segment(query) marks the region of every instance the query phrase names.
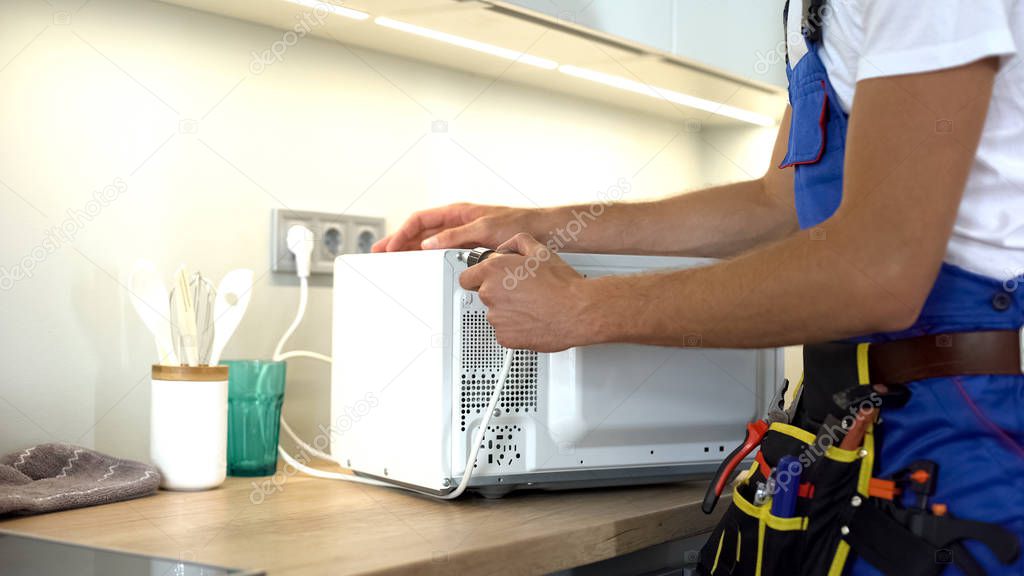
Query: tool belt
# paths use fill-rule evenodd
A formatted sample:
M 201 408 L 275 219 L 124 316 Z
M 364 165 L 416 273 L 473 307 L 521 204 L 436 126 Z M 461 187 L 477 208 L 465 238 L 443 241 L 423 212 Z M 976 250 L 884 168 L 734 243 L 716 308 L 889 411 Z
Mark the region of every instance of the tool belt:
M 780 396 L 773 399 L 767 418 L 748 424 L 747 439 L 720 467 L 705 499 L 704 511 L 710 513 L 733 467 L 757 446 L 758 452 L 746 478 L 732 489 L 732 501 L 701 552 L 697 573 L 711 576 L 841 575 L 852 551 L 886 574 L 905 576 L 931 576 L 954 564 L 969 576 L 983 576 L 985 572 L 962 543 L 970 539 L 984 544 L 1004 565 L 1014 562 L 1021 546 L 1016 536 L 998 525 L 955 518 L 942 505 L 927 503 L 940 473 L 933 462 L 920 460 L 890 479 L 873 477 L 880 438 L 875 432 L 874 420 L 888 408 L 905 405 L 911 393 L 903 384 L 923 379 L 977 374 L 1014 375 L 1024 374 L 1024 329 L 1017 331 L 992 331 L 931 335 L 878 344 L 828 343 L 804 347 L 804 378 L 788 410 L 783 410 Z M 887 392 L 880 395 L 870 384 L 886 384 Z

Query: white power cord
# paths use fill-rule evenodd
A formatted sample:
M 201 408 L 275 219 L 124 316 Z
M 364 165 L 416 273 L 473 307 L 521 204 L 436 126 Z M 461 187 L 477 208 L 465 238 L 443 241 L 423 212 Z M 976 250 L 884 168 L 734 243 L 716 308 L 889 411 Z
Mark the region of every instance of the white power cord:
M 333 362 L 331 357 L 316 352 L 301 350 L 282 352 L 284 345 L 294 333 L 303 319 L 306 311 L 308 300 L 308 279 L 305 277 L 300 277 L 300 298 L 297 312 L 295 317 L 291 324 L 282 336 L 274 350 L 273 357 L 276 362 L 298 357 L 307 357 L 329 363 Z
M 314 477 L 347 481 L 377 486 L 397 488 L 441 499 L 450 500 L 460 497 L 469 485 L 484 436 L 494 413 L 511 369 L 514 353 L 514 349 L 507 349 L 504 355 L 504 361 L 486 410 L 474 437 L 474 442 L 466 462 L 462 478 L 454 491 L 444 495 L 438 495 L 412 488 L 402 487 L 355 475 L 321 470 L 301 463 L 288 453 L 279 442 L 278 453 L 286 463 L 297 470 Z M 295 254 L 297 272 L 300 282 L 300 297 L 296 316 L 275 347 L 273 361 L 283 361 L 291 358 L 304 357 L 332 363 L 332 357 L 311 351 L 301 350 L 283 352 L 284 345 L 294 333 L 303 320 L 308 302 L 308 281 L 313 243 L 313 233 L 305 226 L 295 225 L 288 229 L 287 240 L 289 249 Z M 290 427 L 282 414 L 280 421 L 281 427 L 303 451 L 313 456 L 330 461 L 344 468 L 342 464 L 332 456 L 304 442 Z
M 333 461 L 334 459 L 331 455 L 320 450 L 308 444 L 298 437 L 297 435 L 282 417 L 281 422 L 281 427 L 288 436 L 305 452 L 315 457 Z
M 474 439 L 474 444 L 467 459 L 462 479 L 456 490 L 440 498 L 447 499 L 454 499 L 460 496 L 466 489 L 472 476 L 478 453 L 482 445 L 485 434 L 491 418 L 494 414 L 497 404 L 511 368 L 514 352 L 513 348 L 505 351 L 503 366 L 499 374 L 486 411 L 483 416 Z

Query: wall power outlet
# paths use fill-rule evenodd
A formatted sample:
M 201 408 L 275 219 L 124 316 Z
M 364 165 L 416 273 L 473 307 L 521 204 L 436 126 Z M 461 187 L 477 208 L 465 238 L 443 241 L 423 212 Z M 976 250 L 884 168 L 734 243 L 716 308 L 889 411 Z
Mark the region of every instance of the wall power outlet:
M 271 249 L 272 267 L 273 272 L 296 273 L 295 256 L 288 250 L 286 238 L 288 228 L 295 224 L 306 225 L 313 233 L 315 242 L 311 263 L 311 274 L 332 274 L 334 259 L 341 254 L 368 253 L 374 243 L 385 235 L 386 226 L 384 218 L 281 209 L 274 209 L 272 215 L 272 245 Z

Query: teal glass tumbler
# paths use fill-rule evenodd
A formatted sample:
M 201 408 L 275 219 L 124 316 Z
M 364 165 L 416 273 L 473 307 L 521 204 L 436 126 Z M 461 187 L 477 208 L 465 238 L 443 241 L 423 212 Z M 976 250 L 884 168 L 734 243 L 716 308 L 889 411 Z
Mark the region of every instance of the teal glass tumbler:
M 282 361 L 256 360 L 227 360 L 220 363 L 229 366 L 227 459 L 227 474 L 231 476 L 253 477 L 273 475 L 276 470 L 281 411 L 284 397 L 286 376 L 286 363 Z

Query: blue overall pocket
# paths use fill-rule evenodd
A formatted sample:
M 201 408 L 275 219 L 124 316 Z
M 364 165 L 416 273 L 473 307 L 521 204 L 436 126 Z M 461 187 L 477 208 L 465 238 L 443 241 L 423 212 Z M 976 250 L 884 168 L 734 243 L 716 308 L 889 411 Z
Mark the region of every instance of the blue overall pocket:
M 841 203 L 847 119 L 824 75 L 811 75 L 801 80 L 800 85 L 791 86 L 790 97 L 792 110 L 787 152 L 779 168 L 792 168 L 794 172 L 794 199 L 800 228 L 807 228 L 819 224 L 833 215 Z
M 825 80 L 811 80 L 794 90 L 792 97 L 792 111 L 787 153 L 778 168 L 787 168 L 793 166 L 814 164 L 820 161 L 826 149 L 829 100 Z

